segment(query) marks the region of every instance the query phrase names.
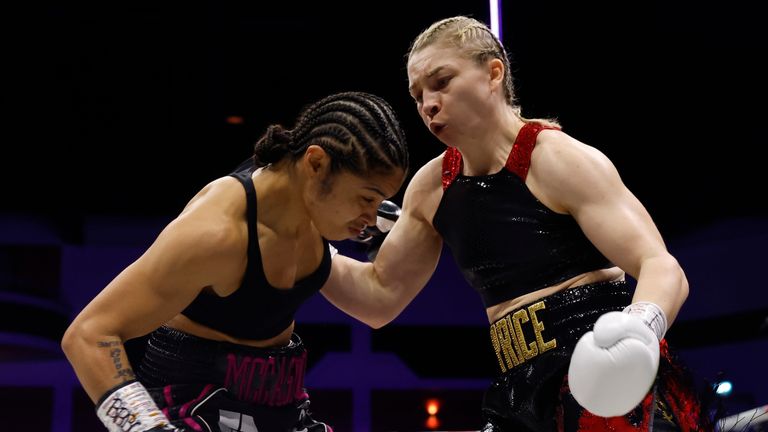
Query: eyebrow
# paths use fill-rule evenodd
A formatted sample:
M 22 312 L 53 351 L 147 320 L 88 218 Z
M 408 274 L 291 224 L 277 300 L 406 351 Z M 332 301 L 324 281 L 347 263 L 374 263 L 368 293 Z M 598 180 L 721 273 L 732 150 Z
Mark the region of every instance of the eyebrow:
M 446 67 L 442 65 L 436 67 L 426 74 L 427 79 L 433 76 L 438 73 L 443 69 Z M 413 93 L 414 85 L 416 84 L 413 84 L 409 86 L 409 92 Z
M 384 192 L 377 188 L 373 186 L 366 186 L 363 188 L 371 190 L 386 198 L 386 194 Z

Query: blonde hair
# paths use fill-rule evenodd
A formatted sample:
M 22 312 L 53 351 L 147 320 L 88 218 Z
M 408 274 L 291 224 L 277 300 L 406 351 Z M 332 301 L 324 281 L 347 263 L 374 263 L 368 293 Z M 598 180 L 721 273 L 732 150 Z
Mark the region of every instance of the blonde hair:
M 496 58 L 502 61 L 505 70 L 504 83 L 504 91 L 506 100 L 518 117 L 527 122 L 537 122 L 548 126 L 561 127 L 555 119 L 527 119 L 522 116 L 520 106 L 517 102 L 512 78 L 509 58 L 500 40 L 495 36 L 487 25 L 475 19 L 464 16 L 455 16 L 437 21 L 419 34 L 413 41 L 407 55 L 408 62 L 414 54 L 429 46 L 440 44 L 456 48 L 465 57 L 471 59 L 480 65 L 485 64 L 488 60 Z

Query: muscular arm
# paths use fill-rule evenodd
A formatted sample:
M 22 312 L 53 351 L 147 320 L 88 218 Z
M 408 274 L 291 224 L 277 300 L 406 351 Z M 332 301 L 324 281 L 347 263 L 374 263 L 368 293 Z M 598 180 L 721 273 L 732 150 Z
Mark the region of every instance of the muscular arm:
M 109 389 L 135 377 L 123 346 L 123 341 L 147 334 L 173 317 L 191 302 L 203 287 L 215 285 L 219 272 L 229 272 L 230 262 L 238 259 L 231 230 L 194 214 L 183 216 L 169 224 L 147 251 L 113 280 L 83 309 L 67 330 L 62 341 L 62 347 L 82 385 L 94 403 Z
M 560 132 L 544 132 L 533 156 L 530 181 L 532 189 L 538 189 L 544 201 L 553 209 L 570 213 L 576 220 L 590 241 L 610 260 L 638 281 L 632 302 L 647 301 L 655 303 L 663 309 L 671 326 L 688 294 L 688 284 L 683 271 L 675 258 L 670 255 L 658 230 L 647 211 L 637 198 L 626 188 L 614 166 L 602 153 L 571 138 Z
M 388 235 L 379 250 L 375 263 L 364 263 L 339 255 L 333 258 L 332 272 L 321 292 L 331 303 L 353 317 L 375 328 L 379 328 L 396 318 L 426 284 L 436 268 L 442 248 L 442 240 L 430 223 L 442 194 L 439 169 L 442 156 L 427 164 L 418 171 L 406 189 L 401 216 Z

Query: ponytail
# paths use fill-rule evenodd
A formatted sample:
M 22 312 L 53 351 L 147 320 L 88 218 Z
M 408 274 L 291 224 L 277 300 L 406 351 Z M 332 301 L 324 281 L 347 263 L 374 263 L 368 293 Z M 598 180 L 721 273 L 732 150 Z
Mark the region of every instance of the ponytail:
M 267 129 L 263 136 L 259 139 L 255 145 L 253 158 L 255 167 L 262 167 L 272 163 L 276 163 L 283 159 L 290 151 L 290 145 L 292 141 L 292 135 L 291 131 L 286 129 L 280 125 L 270 125 Z

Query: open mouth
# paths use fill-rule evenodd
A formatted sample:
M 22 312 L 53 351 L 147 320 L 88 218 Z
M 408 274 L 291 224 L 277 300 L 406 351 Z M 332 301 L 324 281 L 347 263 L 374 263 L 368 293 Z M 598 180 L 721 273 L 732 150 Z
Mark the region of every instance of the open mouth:
M 360 237 L 364 235 L 364 231 L 365 227 L 361 228 L 348 227 L 348 232 L 350 233 L 351 237 Z
M 429 128 L 432 133 L 436 135 L 437 135 L 445 128 L 445 124 L 435 123 L 430 123 Z

